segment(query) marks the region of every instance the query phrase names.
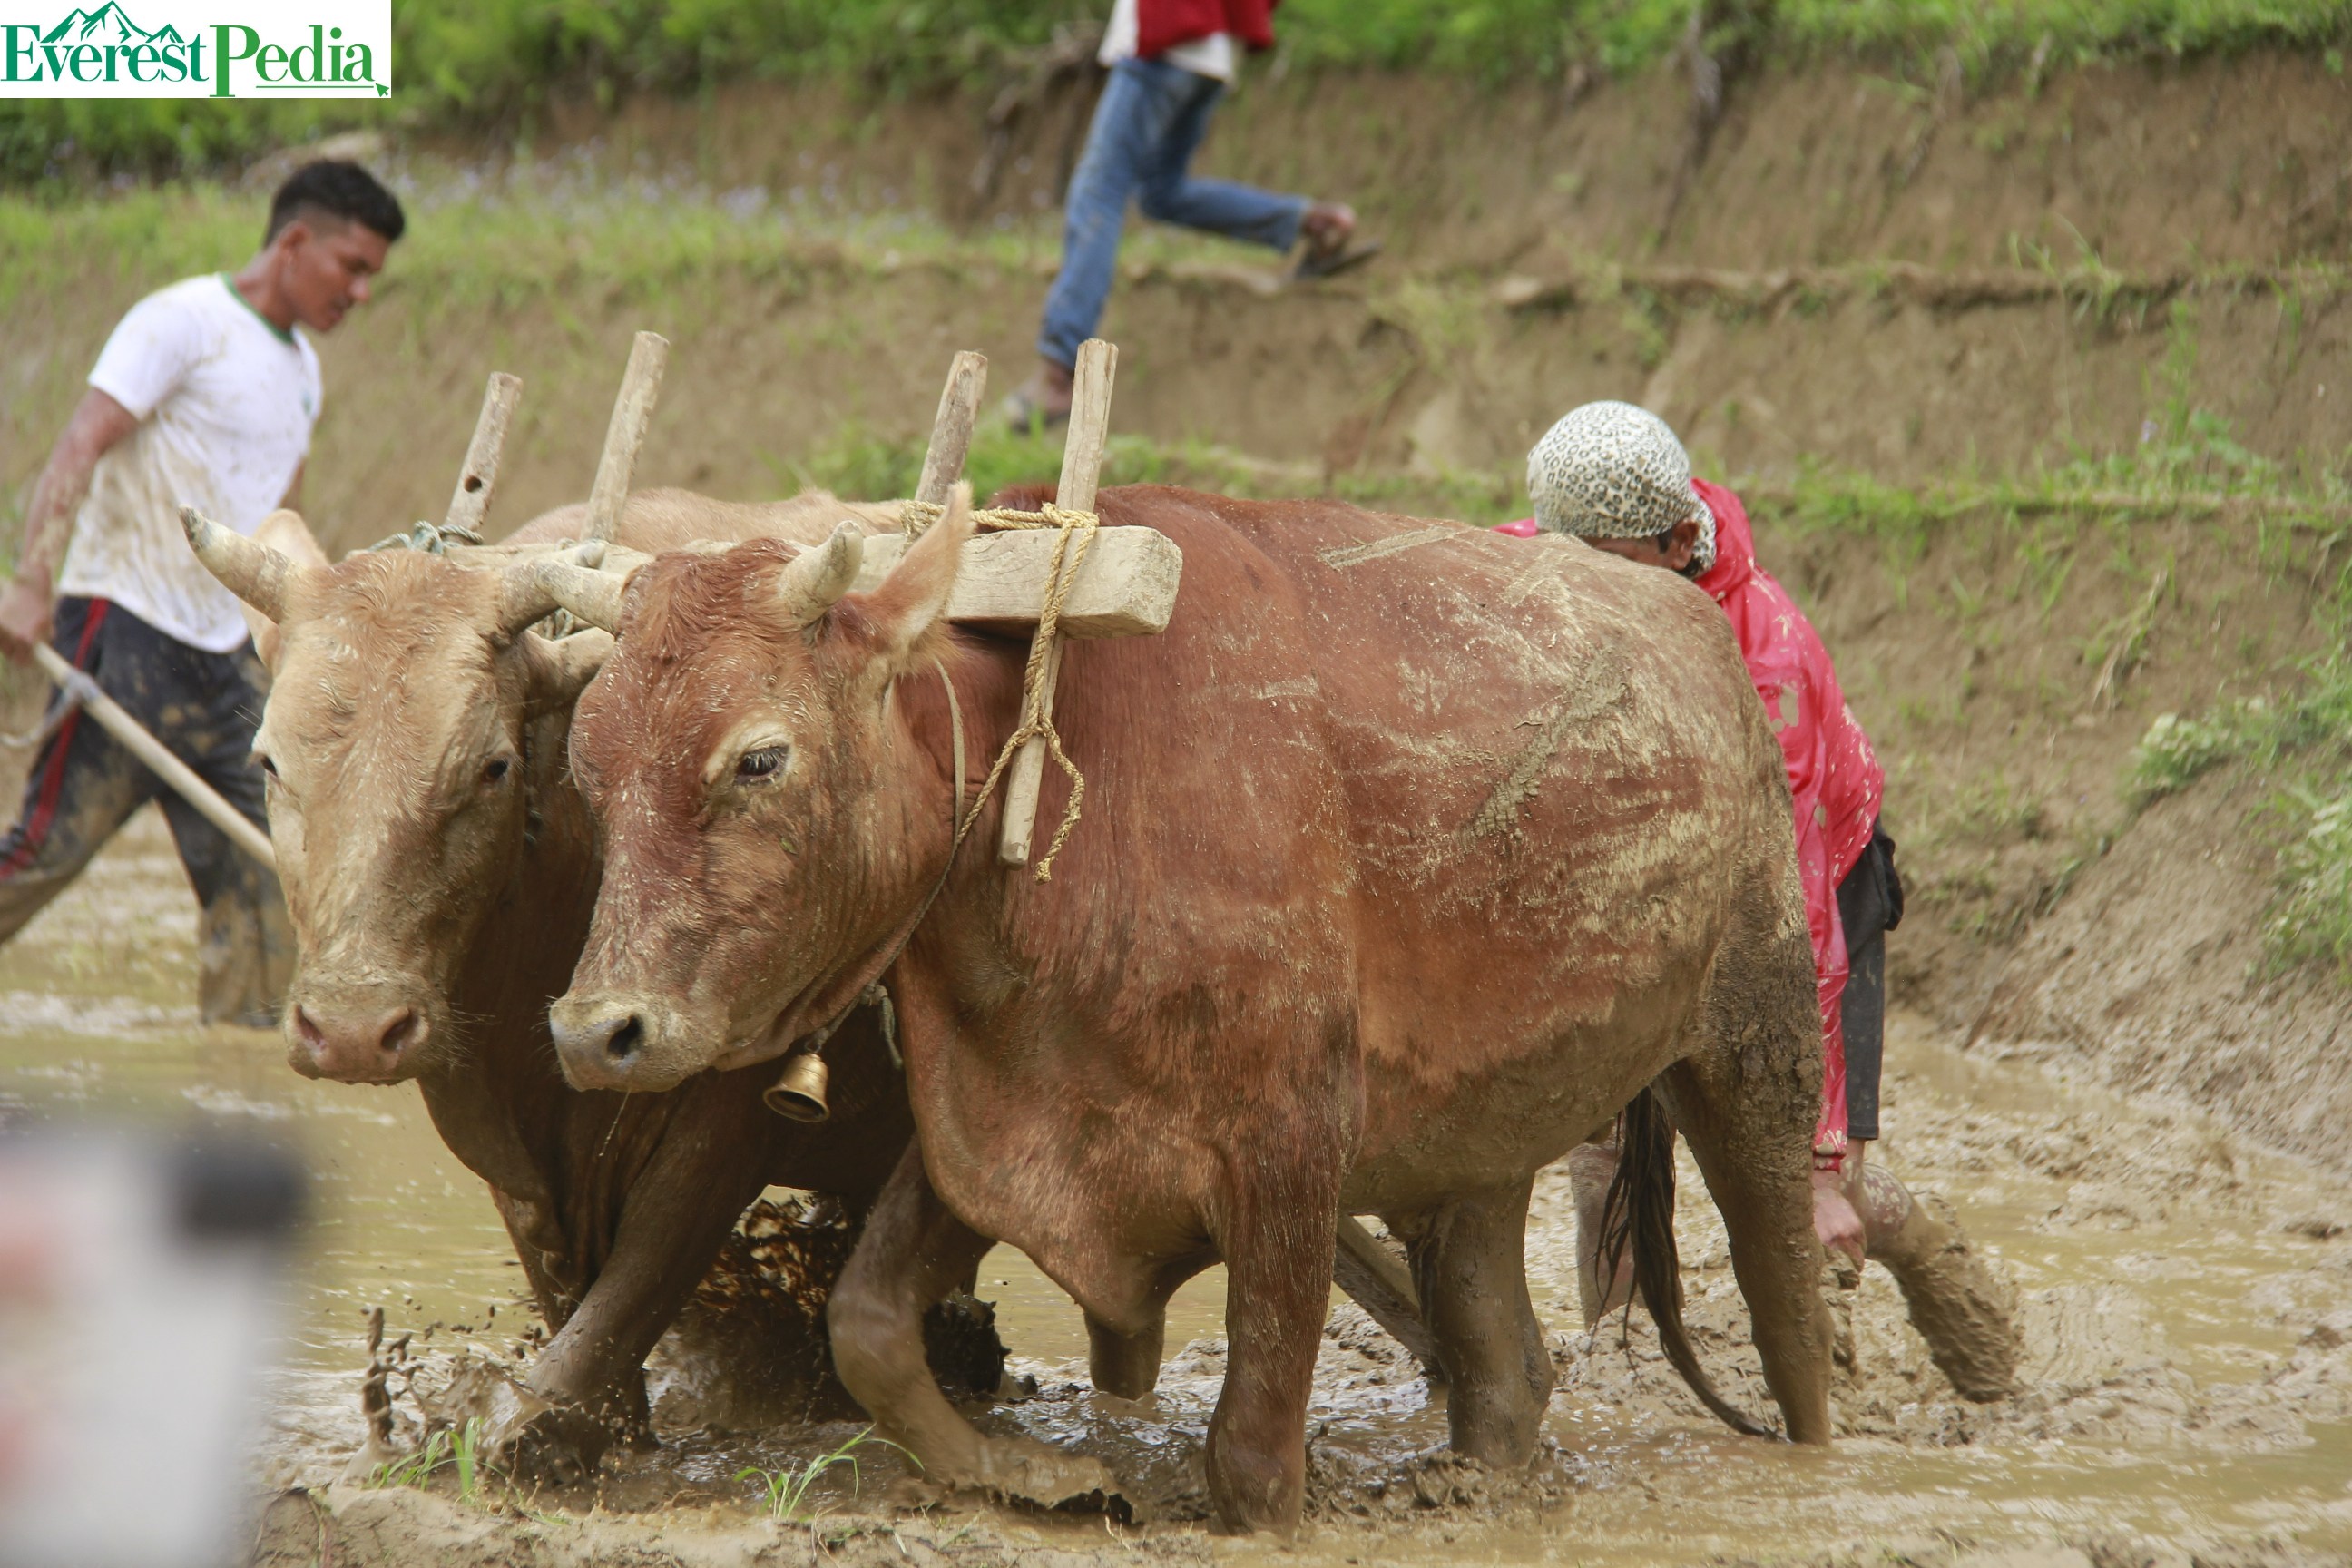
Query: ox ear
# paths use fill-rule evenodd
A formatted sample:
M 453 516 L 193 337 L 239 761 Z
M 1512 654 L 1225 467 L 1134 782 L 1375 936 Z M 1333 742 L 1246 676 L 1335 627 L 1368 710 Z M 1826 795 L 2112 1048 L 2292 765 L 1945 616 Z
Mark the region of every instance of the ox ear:
M 824 617 L 854 584 L 863 556 L 864 534 L 855 521 L 843 521 L 824 542 L 804 551 L 784 566 L 776 580 L 772 603 L 773 613 L 794 628 L 808 626 Z
M 913 542 L 877 588 L 851 598 L 878 642 L 885 678 L 893 678 L 919 661 L 926 637 L 942 624 L 961 566 L 963 545 L 973 532 L 969 483 L 957 484 L 941 519 Z
M 604 630 L 590 628 L 554 640 L 526 633 L 522 638 L 530 657 L 530 690 L 526 711 L 532 717 L 573 706 L 584 686 L 597 675 L 614 646 L 614 638 Z

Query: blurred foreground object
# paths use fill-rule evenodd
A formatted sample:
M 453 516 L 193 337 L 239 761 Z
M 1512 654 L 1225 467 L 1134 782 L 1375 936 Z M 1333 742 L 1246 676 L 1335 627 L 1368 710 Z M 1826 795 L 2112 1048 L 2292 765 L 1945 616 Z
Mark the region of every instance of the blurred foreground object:
M 247 1468 L 260 1419 L 259 1383 L 277 1354 L 283 1276 L 305 1212 L 306 1173 L 292 1153 L 218 1130 L 177 1138 L 80 1127 L 0 1136 L 0 1563 L 8 1568 L 207 1568 L 234 1560 L 250 1488 Z

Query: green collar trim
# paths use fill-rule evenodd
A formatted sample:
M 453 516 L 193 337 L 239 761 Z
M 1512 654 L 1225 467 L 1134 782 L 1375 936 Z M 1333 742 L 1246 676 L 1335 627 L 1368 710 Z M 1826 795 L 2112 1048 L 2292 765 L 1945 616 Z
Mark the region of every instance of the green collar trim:
M 243 306 L 275 336 L 287 344 L 293 345 L 296 341 L 290 329 L 281 329 L 257 310 L 236 286 L 232 274 L 216 274 L 233 299 Z

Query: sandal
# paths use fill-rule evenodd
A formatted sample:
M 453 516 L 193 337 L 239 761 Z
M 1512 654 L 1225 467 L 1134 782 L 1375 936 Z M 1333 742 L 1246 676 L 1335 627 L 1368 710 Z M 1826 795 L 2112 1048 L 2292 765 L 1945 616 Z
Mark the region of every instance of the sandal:
M 1290 276 L 1292 281 L 1312 281 L 1332 278 L 1360 266 L 1380 255 L 1384 247 L 1380 242 L 1372 240 L 1355 245 L 1344 240 L 1328 247 L 1310 247 L 1293 267 Z

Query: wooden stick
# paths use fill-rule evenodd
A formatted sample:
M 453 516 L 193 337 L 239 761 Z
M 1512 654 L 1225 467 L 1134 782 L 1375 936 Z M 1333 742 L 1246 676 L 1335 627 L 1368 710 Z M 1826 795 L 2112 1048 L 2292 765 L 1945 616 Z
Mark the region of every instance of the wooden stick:
M 1408 1271 L 1357 1217 L 1344 1214 L 1339 1215 L 1333 1272 L 1335 1282 L 1431 1373 L 1443 1376 L 1433 1341 L 1422 1316 L 1415 1289 Z
M 486 395 L 468 451 L 445 519 L 444 530 L 461 529 L 478 537 L 494 490 L 504 442 L 522 387 L 520 377 L 496 371 L 488 378 Z
M 984 355 L 970 350 L 956 353 L 941 395 L 921 475 L 913 500 L 933 505 L 945 505 L 957 480 L 961 477 L 985 388 L 988 363 Z
M 1055 504 L 1066 510 L 1092 510 L 1095 503 L 1105 444 L 1117 357 L 1115 344 L 1092 338 L 1082 344 L 1075 369 L 1072 408 Z M 1036 737 L 1025 742 L 1008 772 L 999 859 L 1008 866 L 1029 864 L 1046 755 L 1045 740 Z M 1042 677 L 1043 712 L 1051 715 L 1064 640 L 1057 635 L 1047 651 Z
M 87 673 L 76 668 L 45 642 L 32 647 L 34 660 L 61 690 L 136 757 L 246 852 L 275 873 L 277 867 L 269 837 L 237 811 L 100 688 Z
M 622 385 L 614 405 L 588 506 L 587 538 L 609 542 L 615 538 L 637 457 L 659 396 L 669 343 L 658 334 L 643 331 L 635 335 Z

